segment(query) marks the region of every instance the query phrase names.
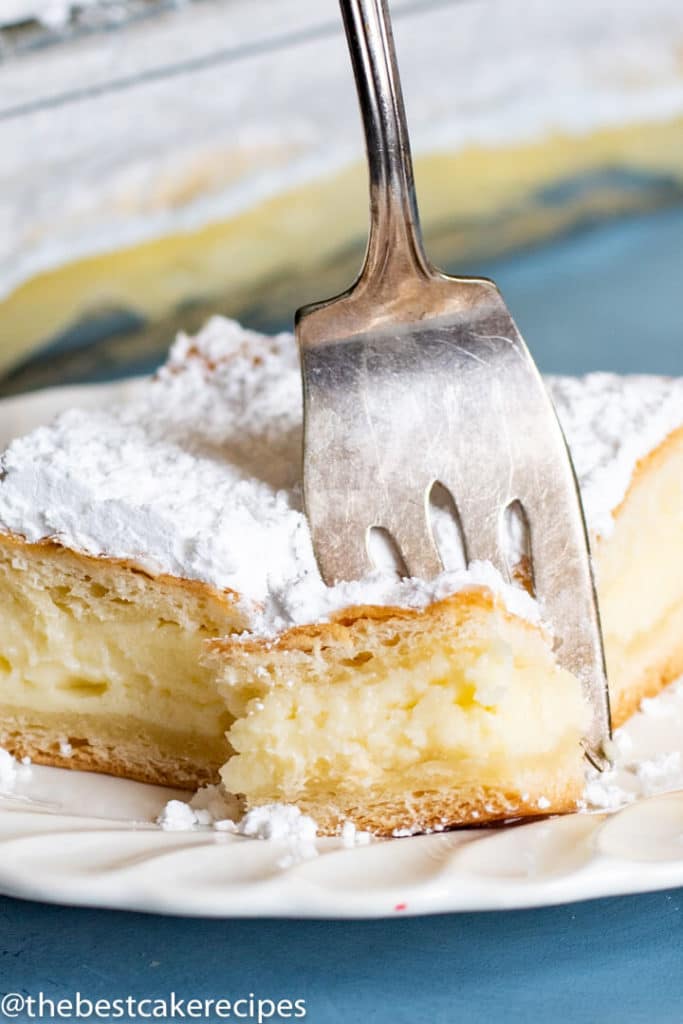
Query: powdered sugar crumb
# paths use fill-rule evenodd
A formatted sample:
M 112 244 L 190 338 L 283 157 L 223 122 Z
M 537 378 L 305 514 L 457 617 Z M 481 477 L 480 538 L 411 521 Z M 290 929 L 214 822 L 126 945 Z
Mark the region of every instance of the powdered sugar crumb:
M 314 841 L 318 831 L 315 821 L 310 817 L 303 814 L 299 808 L 294 805 L 272 803 L 250 809 L 238 825 L 238 832 L 243 835 L 266 840 L 293 840 L 307 842 Z
M 667 753 L 663 753 L 652 759 L 642 761 L 632 767 L 640 786 L 640 791 L 643 796 L 649 796 L 683 787 L 683 775 L 681 769 L 681 757 L 679 751 L 672 751 Z
M 240 802 L 218 786 L 206 786 L 188 802 L 173 800 L 168 802 L 156 820 L 158 825 L 165 831 L 192 831 L 211 828 L 215 833 L 236 835 L 284 844 L 284 854 L 278 861 L 278 867 L 285 868 L 317 856 L 317 825 L 313 818 L 305 814 L 296 805 L 273 803 L 253 808 L 240 817 Z M 353 822 L 347 820 L 342 826 L 340 838 L 343 847 L 349 849 L 364 846 L 372 842 L 373 836 L 368 832 L 358 830 Z M 400 834 L 412 834 L 406 830 Z
M 643 698 L 640 703 L 639 710 L 644 714 L 656 718 L 665 718 L 668 714 L 667 705 L 656 697 L 654 698 Z
M 316 844 L 317 825 L 311 817 L 303 814 L 295 805 L 269 804 L 251 809 L 238 824 L 237 829 L 239 834 L 262 840 L 273 840 L 285 843 L 287 848 L 285 855 L 278 860 L 278 867 L 287 868 L 295 864 L 319 856 Z
M 638 726 L 637 716 L 624 727 L 616 731 L 608 753 L 612 760 L 612 768 L 602 773 L 591 770 L 588 775 L 584 796 L 586 808 L 614 811 L 639 799 L 683 789 L 683 769 L 680 750 L 666 750 L 634 757 L 634 744 L 628 730 Z M 658 697 L 648 700 L 645 715 L 664 720 L 671 712 L 671 699 L 676 697 L 676 690 L 672 687 Z M 658 711 L 654 711 L 655 705 L 659 705 Z
M 627 731 L 622 728 L 615 732 L 611 741 L 607 746 L 607 754 L 615 763 L 624 763 L 633 750 L 633 740 Z
M 155 822 L 165 831 L 192 831 L 198 828 L 211 828 L 218 833 L 231 833 L 257 839 L 285 842 L 288 852 L 279 866 L 286 867 L 298 861 L 317 856 L 315 842 L 317 834 L 317 825 L 311 817 L 303 814 L 297 806 L 273 803 L 253 808 L 240 818 L 240 802 L 218 786 L 206 786 L 199 790 L 189 802 L 174 800 L 168 801 Z
M 219 832 L 236 831 L 236 822 L 240 819 L 242 808 L 238 798 L 228 793 L 220 785 L 206 785 L 198 790 L 189 802 L 174 800 L 168 801 L 155 822 L 165 831 L 183 831 L 192 830 L 198 827 L 212 827 Z
M 165 806 L 157 819 L 157 824 L 165 831 L 173 832 L 191 830 L 199 823 L 193 810 L 188 803 L 177 800 L 170 800 Z
M 0 748 L 0 793 L 11 793 L 14 788 L 17 777 L 17 761 L 10 753 L 3 748 Z
M 237 825 L 235 821 L 231 819 L 222 819 L 214 822 L 213 827 L 214 831 L 221 833 L 237 833 Z
M 0 795 L 9 795 L 13 793 L 18 782 L 26 782 L 32 778 L 32 763 L 30 757 L 23 757 L 19 761 L 6 749 L 0 747 Z
M 355 847 L 369 844 L 373 838 L 371 833 L 357 830 L 355 824 L 351 821 L 345 821 L 342 827 L 341 836 L 342 844 L 345 848 L 350 849 Z
M 585 786 L 584 799 L 586 806 L 591 809 L 614 811 L 636 800 L 636 793 L 626 789 L 618 783 L 615 770 L 609 770 L 597 775 L 589 777 Z

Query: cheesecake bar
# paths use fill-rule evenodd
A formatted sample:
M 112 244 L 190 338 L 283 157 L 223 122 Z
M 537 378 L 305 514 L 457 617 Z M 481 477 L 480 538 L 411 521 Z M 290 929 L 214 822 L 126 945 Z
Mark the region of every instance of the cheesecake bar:
M 196 338 L 179 337 L 162 369 L 124 401 L 97 409 L 73 409 L 7 447 L 0 464 L 0 745 L 32 760 L 190 788 L 218 776 L 251 807 L 274 802 L 295 803 L 315 817 L 322 832 L 336 832 L 346 820 L 381 835 L 573 809 L 583 794 L 582 742 L 587 716 L 579 681 L 557 665 L 541 609 L 520 585 L 502 579 L 486 562 L 464 567 L 444 545 L 444 572 L 433 581 L 401 580 L 381 565 L 363 580 L 326 587 L 320 579 L 300 502 L 301 390 L 297 350 L 290 334 L 267 338 L 215 317 Z M 590 527 L 616 723 L 683 670 L 683 380 L 599 374 L 547 381 L 574 454 Z

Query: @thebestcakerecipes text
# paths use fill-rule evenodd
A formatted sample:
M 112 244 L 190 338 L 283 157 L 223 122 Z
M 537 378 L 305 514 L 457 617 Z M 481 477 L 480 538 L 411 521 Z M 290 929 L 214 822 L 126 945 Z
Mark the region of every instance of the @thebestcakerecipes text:
M 0 1020 L 44 1020 L 48 1021 L 71 1020 L 116 1020 L 121 1021 L 146 1020 L 203 1020 L 207 1021 L 224 1020 L 256 1022 L 262 1024 L 287 1020 L 303 1020 L 307 1015 L 306 1001 L 301 998 L 262 998 L 251 992 L 233 999 L 225 997 L 205 998 L 183 997 L 172 991 L 164 995 L 145 997 L 127 995 L 109 998 L 91 998 L 78 991 L 69 996 L 56 998 L 42 993 L 6 992 L 0 996 Z

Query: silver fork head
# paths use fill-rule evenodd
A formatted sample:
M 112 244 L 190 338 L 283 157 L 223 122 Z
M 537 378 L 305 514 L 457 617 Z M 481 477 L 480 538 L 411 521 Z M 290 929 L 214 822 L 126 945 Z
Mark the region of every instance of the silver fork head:
M 450 278 L 431 267 L 424 253 L 420 234 L 407 128 L 386 0 L 340 0 L 362 113 L 369 167 L 371 223 L 365 263 L 357 282 L 340 297 L 299 310 L 296 327 L 302 358 L 304 394 L 304 498 L 317 560 L 326 583 L 363 577 L 372 567 L 368 551 L 369 529 L 383 527 L 397 543 L 407 574 L 429 579 L 443 568 L 428 516 L 429 496 L 436 481 L 448 489 L 456 504 L 466 561 L 490 560 L 508 580 L 514 573 L 506 510 L 515 507 L 524 530 L 533 590 L 553 631 L 559 663 L 581 678 L 592 712 L 584 747 L 595 765 L 605 767 L 604 745 L 610 734 L 608 695 L 600 626 L 581 501 L 563 436 L 539 373 L 495 285 L 487 280 Z
M 505 510 L 521 507 L 527 524 L 531 587 L 553 632 L 558 661 L 582 680 L 594 712 L 585 747 L 592 761 L 602 765 L 602 747 L 609 734 L 609 711 L 599 621 L 580 499 L 562 432 L 538 371 L 498 291 L 490 281 L 448 278 L 435 272 L 421 282 L 419 304 L 412 288 L 399 289 L 384 304 L 355 290 L 338 300 L 299 311 L 297 326 L 304 380 L 304 499 L 318 563 L 325 582 L 361 578 L 373 569 L 368 542 L 371 527 L 384 528 L 397 543 L 408 575 L 429 579 L 445 567 L 430 525 L 429 498 L 435 481 L 451 493 L 458 515 L 466 561 L 489 560 L 508 581 L 516 572 L 514 547 Z

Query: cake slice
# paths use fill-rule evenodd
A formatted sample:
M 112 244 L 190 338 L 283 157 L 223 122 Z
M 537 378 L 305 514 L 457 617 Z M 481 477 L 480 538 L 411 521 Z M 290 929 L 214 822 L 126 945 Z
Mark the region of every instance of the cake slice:
M 432 828 L 573 808 L 582 795 L 584 769 L 580 742 L 587 718 L 579 681 L 557 666 L 540 610 L 521 587 L 504 581 L 486 563 L 465 568 L 444 548 L 445 570 L 434 582 L 401 581 L 385 570 L 327 589 L 319 578 L 300 498 L 301 393 L 297 354 L 292 336 L 263 337 L 216 318 L 195 339 L 180 337 L 159 374 L 116 406 L 71 411 L 8 446 L 0 466 L 0 745 L 42 763 L 66 765 L 190 788 L 219 776 L 251 806 L 276 801 L 295 802 L 316 817 L 323 831 L 334 832 L 346 819 L 377 833 Z M 617 722 L 683 670 L 683 493 L 683 381 L 594 375 L 549 381 L 577 464 L 591 529 Z
M 338 613 L 331 623 L 293 628 L 273 643 L 250 639 L 217 641 L 211 646 L 228 707 L 236 719 L 229 736 L 235 752 L 221 773 L 227 789 L 247 795 L 249 806 L 274 802 L 293 803 L 316 820 L 321 833 L 336 833 L 348 819 L 361 829 L 384 834 L 440 829 L 449 825 L 575 809 L 583 791 L 584 769 L 581 741 L 588 717 L 578 680 L 556 665 L 548 638 L 537 625 L 509 612 L 503 600 L 476 575 L 461 591 L 418 608 L 363 606 Z
M 420 831 L 460 823 L 573 809 L 580 802 L 584 783 L 579 743 L 586 718 L 576 680 L 558 667 L 537 620 L 509 588 L 499 589 L 489 567 L 487 575 L 475 570 L 465 588 L 416 610 L 372 607 L 346 608 L 329 623 L 290 629 L 271 642 L 251 637 L 217 640 L 210 645 L 228 707 L 236 719 L 229 735 L 235 752 L 221 773 L 227 788 L 247 794 L 250 805 L 278 800 L 295 803 L 317 820 L 322 830 L 335 832 L 347 819 L 373 832 Z M 653 696 L 683 671 L 683 381 L 595 374 L 583 379 L 552 379 L 548 382 L 572 446 L 589 518 L 608 663 L 614 724 L 620 725 L 646 696 Z M 441 586 L 456 589 L 457 579 L 446 576 Z
M 683 672 L 683 379 L 592 374 L 584 378 L 556 378 L 548 382 L 571 449 L 579 479 L 591 539 L 608 668 L 613 727 L 618 727 L 635 711 L 643 698 L 653 696 Z

